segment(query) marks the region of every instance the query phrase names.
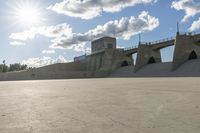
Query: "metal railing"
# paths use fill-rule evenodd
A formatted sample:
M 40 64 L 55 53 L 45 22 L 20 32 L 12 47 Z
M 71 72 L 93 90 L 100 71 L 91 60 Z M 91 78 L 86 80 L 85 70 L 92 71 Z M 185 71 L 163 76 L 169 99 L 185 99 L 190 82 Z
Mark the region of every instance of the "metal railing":
M 152 45 L 165 42 L 175 40 L 175 37 L 169 37 L 171 38 L 167 38 L 155 41 L 151 42 L 140 42 L 140 44 L 148 45 Z M 133 49 L 138 48 L 138 45 L 134 45 L 136 46 L 128 47 L 123 49 L 124 51 L 128 51 Z
M 196 35 L 200 34 L 200 32 L 179 32 L 180 35 Z
M 171 37 L 167 38 L 155 41 L 149 42 L 140 42 L 140 44 L 149 45 L 153 45 L 166 42 L 170 41 L 175 40 L 176 37 Z M 200 34 L 200 32 L 179 32 L 180 35 L 196 35 Z M 125 51 L 131 50 L 139 47 L 138 46 L 138 45 L 130 47 L 129 47 L 122 49 Z
M 135 46 L 124 48 L 124 51 L 127 51 L 138 48 L 138 45 Z
M 166 42 L 170 41 L 175 40 L 175 37 L 169 37 L 171 38 L 167 38 L 155 41 L 151 42 L 146 42 L 147 45 L 152 45 Z
M 199 35 L 200 33 L 200 32 L 192 32 L 192 35 Z

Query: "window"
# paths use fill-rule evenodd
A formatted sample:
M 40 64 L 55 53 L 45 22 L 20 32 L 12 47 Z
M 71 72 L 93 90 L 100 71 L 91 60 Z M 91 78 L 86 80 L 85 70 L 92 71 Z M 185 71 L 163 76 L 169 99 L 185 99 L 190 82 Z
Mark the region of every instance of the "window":
M 113 44 L 107 44 L 107 48 L 110 49 L 114 48 L 113 47 Z

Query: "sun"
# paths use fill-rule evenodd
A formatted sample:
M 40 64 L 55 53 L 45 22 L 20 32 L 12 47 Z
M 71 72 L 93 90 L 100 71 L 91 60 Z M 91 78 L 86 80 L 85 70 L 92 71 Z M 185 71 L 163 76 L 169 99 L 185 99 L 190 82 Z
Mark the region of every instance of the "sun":
M 39 24 L 40 22 L 40 15 L 39 11 L 35 8 L 31 7 L 26 7 L 19 9 L 19 11 L 17 13 L 16 17 L 17 21 L 18 21 L 22 24 L 29 26 L 33 26 Z
M 16 23 L 21 25 L 25 27 L 31 27 L 41 25 L 44 21 L 44 19 L 43 14 L 41 9 L 37 3 L 34 3 L 34 1 L 28 1 L 30 0 L 26 1 L 27 0 L 19 2 L 15 5 L 13 13 L 14 19 Z

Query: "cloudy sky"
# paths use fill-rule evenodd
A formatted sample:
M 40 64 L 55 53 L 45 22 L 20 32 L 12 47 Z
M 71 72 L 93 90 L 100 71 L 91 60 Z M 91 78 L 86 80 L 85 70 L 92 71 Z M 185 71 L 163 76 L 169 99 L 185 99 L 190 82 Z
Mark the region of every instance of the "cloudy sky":
M 73 60 L 73 57 L 81 55 L 85 53 L 85 51 L 90 52 L 90 42 L 95 39 L 105 36 L 110 36 L 118 38 L 118 47 L 130 47 L 138 44 L 138 34 L 141 34 L 143 42 L 154 41 L 175 36 L 176 32 L 176 25 L 179 21 L 181 32 L 200 32 L 200 0 L 8 0 L 4 1 L 0 1 L 1 24 L 0 33 L 1 37 L 0 42 L 1 46 L 0 53 L 0 60 L 6 60 L 7 64 L 19 62 L 28 64 L 30 66 L 35 66 L 37 67 L 59 62 L 67 62 Z M 173 47 L 162 49 L 162 57 L 164 62 L 172 60 L 173 52 Z

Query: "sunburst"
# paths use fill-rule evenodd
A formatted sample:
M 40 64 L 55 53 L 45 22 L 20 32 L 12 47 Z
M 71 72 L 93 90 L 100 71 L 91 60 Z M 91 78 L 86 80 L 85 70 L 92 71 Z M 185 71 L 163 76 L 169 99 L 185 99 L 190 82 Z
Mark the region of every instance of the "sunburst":
M 24 0 L 22 1 L 18 1 L 13 8 L 14 9 L 12 15 L 13 13 L 13 17 L 16 23 L 26 27 L 31 27 L 40 25 L 44 23 L 44 16 L 43 12 L 40 7 L 39 4 L 32 0 L 33 1 L 28 0 Z

